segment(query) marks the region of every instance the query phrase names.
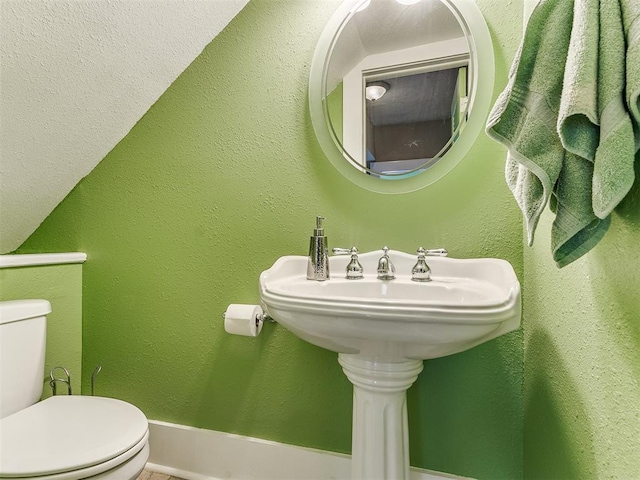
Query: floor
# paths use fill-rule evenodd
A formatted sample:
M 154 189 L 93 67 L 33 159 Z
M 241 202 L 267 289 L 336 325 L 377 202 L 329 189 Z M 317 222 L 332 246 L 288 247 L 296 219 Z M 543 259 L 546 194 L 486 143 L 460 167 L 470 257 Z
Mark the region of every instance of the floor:
M 144 470 L 137 478 L 137 480 L 185 480 L 179 477 L 171 476 L 166 474 L 155 472 L 148 470 Z

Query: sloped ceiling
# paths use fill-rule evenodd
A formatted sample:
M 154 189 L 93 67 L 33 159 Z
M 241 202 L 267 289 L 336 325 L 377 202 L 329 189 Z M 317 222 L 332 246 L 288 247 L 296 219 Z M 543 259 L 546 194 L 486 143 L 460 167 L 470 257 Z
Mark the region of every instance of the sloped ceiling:
M 242 0 L 0 0 L 0 254 L 17 249 L 84 176 L 88 174 L 125 135 L 180 74 L 249 1 Z
M 445 4 L 438 0 L 434 0 L 405 5 L 395 1 L 373 3 L 363 10 L 357 11 L 343 27 L 333 48 L 327 74 L 327 91 L 332 91 L 342 78 L 367 56 L 404 49 L 421 45 L 464 37 L 464 33 L 457 18 Z

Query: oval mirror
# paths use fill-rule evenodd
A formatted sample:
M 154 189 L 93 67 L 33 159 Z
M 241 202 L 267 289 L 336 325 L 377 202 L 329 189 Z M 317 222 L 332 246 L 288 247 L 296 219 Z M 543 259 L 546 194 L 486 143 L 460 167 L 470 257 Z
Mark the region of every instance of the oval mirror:
M 466 154 L 484 125 L 492 97 L 494 72 L 493 46 L 484 18 L 473 0 L 344 0 L 326 26 L 321 36 L 312 61 L 309 89 L 311 119 L 321 147 L 334 166 L 351 181 L 370 190 L 383 193 L 399 193 L 413 191 L 433 183 L 453 168 Z

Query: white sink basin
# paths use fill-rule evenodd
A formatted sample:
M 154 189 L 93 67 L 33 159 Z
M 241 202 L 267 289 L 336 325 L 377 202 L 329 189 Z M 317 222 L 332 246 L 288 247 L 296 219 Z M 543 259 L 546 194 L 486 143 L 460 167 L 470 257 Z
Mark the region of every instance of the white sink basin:
M 428 257 L 432 282 L 411 281 L 411 271 L 417 256 L 390 250 L 389 256 L 396 269 L 396 279 L 387 281 L 377 280 L 377 263 L 383 252 L 375 251 L 358 256 L 365 273 L 364 279 L 350 280 L 344 278 L 349 257 L 331 257 L 330 262 L 331 279 L 321 282 L 306 279 L 308 257 L 284 256 L 260 275 L 260 296 L 265 311 L 279 323 L 301 338 L 311 343 L 339 353 L 339 362 L 354 388 L 352 447 L 352 479 L 409 480 L 409 445 L 406 392 L 422 371 L 424 359 L 444 356 L 460 352 L 519 328 L 521 313 L 520 285 L 509 262 L 496 259 L 475 259 L 465 260 L 441 257 Z
M 389 255 L 396 268 L 396 279 L 388 281 L 378 280 L 376 270 L 381 250 L 359 255 L 365 273 L 365 279 L 347 280 L 344 273 L 349 257 L 335 256 L 330 259 L 331 279 L 321 282 L 306 279 L 307 256 L 284 256 L 260 275 L 260 296 L 266 312 L 279 323 L 301 338 L 313 344 L 339 353 L 354 354 L 382 361 L 435 358 L 460 352 L 519 328 L 521 314 L 520 285 L 509 262 L 497 259 L 457 259 L 445 257 L 426 257 L 432 272 L 432 282 L 416 282 L 411 280 L 411 271 L 417 256 L 390 250 Z

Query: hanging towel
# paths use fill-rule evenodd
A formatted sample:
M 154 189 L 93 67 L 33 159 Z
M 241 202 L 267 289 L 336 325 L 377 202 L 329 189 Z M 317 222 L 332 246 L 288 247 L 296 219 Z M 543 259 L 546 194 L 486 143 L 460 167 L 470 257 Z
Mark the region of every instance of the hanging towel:
M 636 150 L 640 149 L 640 2 L 637 0 L 620 0 L 620 4 L 622 9 L 622 15 L 627 46 L 626 59 L 626 64 L 627 68 L 626 73 L 626 101 L 628 109 L 632 115 L 632 119 L 636 136 Z
M 556 121 L 562 85 L 563 71 L 557 67 L 565 63 L 569 40 L 573 6 L 573 1 L 561 0 L 551 0 L 540 3 L 533 12 L 510 72 L 508 84 L 497 100 L 489 116 L 487 127 L 488 135 L 508 147 L 508 156 L 506 170 L 506 180 L 524 214 L 529 246 L 533 243 L 535 230 L 541 213 L 548 202 L 562 166 L 565 152 L 556 131 Z
M 599 0 L 575 0 L 573 22 L 570 37 L 569 52 L 564 69 L 563 88 L 561 97 L 557 128 L 563 145 L 566 150 L 589 160 L 594 160 L 600 134 L 598 104 L 598 84 L 597 80 L 599 72 L 598 43 L 600 23 Z
M 594 247 L 608 229 L 609 219 L 602 220 L 594 215 L 591 205 L 593 162 L 566 150 L 558 133 L 558 122 L 562 96 L 565 67 L 568 56 L 577 54 L 569 50 L 573 23 L 574 0 L 541 0 L 533 12 L 510 74 L 509 83 L 494 105 L 487 124 L 487 134 L 508 147 L 506 174 L 507 182 L 524 214 L 529 246 L 533 243 L 535 229 L 541 213 L 553 194 L 554 198 L 553 206 L 556 216 L 552 230 L 552 252 L 558 266 L 563 267 Z M 596 106 L 585 103 L 584 112 L 591 108 L 583 123 L 589 125 L 597 114 Z M 567 107 L 570 103 L 565 100 L 564 113 L 576 113 Z M 585 148 L 592 148 L 596 142 L 590 141 Z
M 551 210 L 556 216 L 551 229 L 551 245 L 553 257 L 559 267 L 567 265 L 586 253 L 601 240 L 610 225 L 610 218 L 600 219 L 595 216 L 592 207 L 592 181 L 594 173 L 594 163 L 601 133 L 599 122 L 599 66 L 600 0 L 574 0 L 574 12 L 566 61 L 564 65 L 563 84 L 557 121 L 557 130 L 562 144 L 566 151 L 562 169 L 550 202 Z
M 625 84 L 625 40 L 621 8 L 618 1 L 584 0 L 575 0 L 574 15 L 569 51 L 564 73 L 564 81 L 558 123 L 558 130 L 562 143 L 566 150 L 594 162 L 592 177 L 592 205 L 594 213 L 601 219 L 605 219 L 629 191 L 634 181 L 635 138 L 630 116 L 625 106 L 624 90 Z
M 593 209 L 598 218 L 606 218 L 627 194 L 633 185 L 635 177 L 634 164 L 636 150 L 632 120 L 626 106 L 625 91 L 625 64 L 626 70 L 635 72 L 636 77 L 640 75 L 640 65 L 626 63 L 626 49 L 622 13 L 619 1 L 602 0 L 598 2 L 600 6 L 599 69 L 598 82 L 598 96 L 600 128 L 599 144 L 595 153 L 593 179 Z
M 610 226 L 610 216 L 603 219 L 597 218 L 593 213 L 591 202 L 592 195 L 591 182 L 594 168 L 593 163 L 571 153 L 567 152 L 561 173 L 551 200 L 551 211 L 556 214 L 551 231 L 551 246 L 553 257 L 558 267 L 561 268 L 576 260 L 593 248 L 602 238 Z

